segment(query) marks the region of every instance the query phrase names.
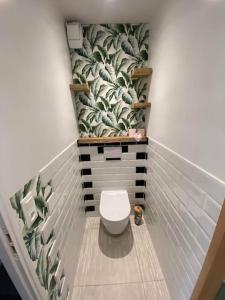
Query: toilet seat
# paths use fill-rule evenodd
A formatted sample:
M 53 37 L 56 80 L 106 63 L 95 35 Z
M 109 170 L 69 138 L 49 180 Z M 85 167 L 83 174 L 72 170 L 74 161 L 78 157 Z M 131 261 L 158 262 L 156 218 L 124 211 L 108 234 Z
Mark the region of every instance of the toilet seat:
M 100 208 L 99 208 L 101 216 L 106 220 L 114 222 L 122 220 L 127 218 L 130 214 L 131 209 L 127 191 L 125 190 L 115 190 L 113 191 L 102 191 L 101 195 L 100 204 Z

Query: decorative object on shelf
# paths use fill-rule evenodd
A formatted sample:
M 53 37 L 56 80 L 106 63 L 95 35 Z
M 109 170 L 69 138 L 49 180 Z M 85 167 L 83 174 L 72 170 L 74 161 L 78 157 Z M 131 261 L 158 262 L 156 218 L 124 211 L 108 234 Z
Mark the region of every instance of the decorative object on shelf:
M 140 134 L 142 138 L 143 137 L 145 136 L 145 129 L 143 128 L 139 129 L 137 129 L 137 134 Z
M 134 208 L 134 220 L 135 224 L 139 226 L 140 224 L 141 226 L 142 222 L 143 210 L 141 206 L 137 205 L 135 205 Z
M 132 81 L 134 79 L 144 78 L 150 76 L 152 73 L 152 68 L 134 68 L 131 73 L 131 77 Z
M 90 89 L 87 83 L 83 83 L 85 84 L 70 84 L 70 90 L 76 92 L 88 92 L 86 93 L 90 92 Z
M 134 137 L 136 133 L 136 129 L 128 129 L 129 137 Z
M 134 137 L 136 141 L 140 141 L 142 139 L 142 135 L 141 134 L 136 132 Z
M 82 25 L 84 38 L 82 49 L 70 49 L 74 83 L 89 83 L 90 89 L 90 94 L 80 93 L 76 93 L 75 98 L 80 135 L 82 137 L 120 136 L 124 135 L 128 128 L 141 128 L 145 126 L 145 120 L 144 111 L 140 110 L 138 111 L 131 109 L 131 104 L 135 101 L 146 101 L 147 97 L 147 83 L 143 80 L 138 80 L 132 81 L 129 75 L 132 69 L 146 67 L 148 60 L 148 52 L 149 32 L 147 24 L 106 24 L 98 25 Z
M 136 102 L 135 104 L 134 102 L 131 106 L 132 109 L 145 109 L 151 106 L 151 103 L 149 102 Z
M 141 128 L 142 129 L 129 129 L 128 131 L 129 133 L 129 137 L 132 137 L 138 141 L 139 141 L 143 138 L 145 137 L 145 129 Z

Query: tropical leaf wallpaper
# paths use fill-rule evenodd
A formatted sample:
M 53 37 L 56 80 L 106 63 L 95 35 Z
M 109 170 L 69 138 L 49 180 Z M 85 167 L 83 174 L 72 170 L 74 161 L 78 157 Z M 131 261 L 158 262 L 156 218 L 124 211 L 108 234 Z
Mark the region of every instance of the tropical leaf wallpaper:
M 105 24 L 103 25 L 83 25 L 83 35 L 84 37 L 82 49 L 70 49 L 72 64 L 73 79 L 75 83 L 84 83 L 88 82 L 90 87 L 90 93 L 76 93 L 75 98 L 80 135 L 81 137 L 107 136 L 117 136 L 126 135 L 129 128 L 145 128 L 145 118 L 144 111 L 131 109 L 132 102 L 145 101 L 147 97 L 147 81 L 142 79 L 132 81 L 129 76 L 132 70 L 136 67 L 145 67 L 148 61 L 148 48 L 149 32 L 147 24 Z
M 58 282 L 57 281 L 55 275 L 56 270 L 59 263 L 59 258 L 57 254 L 55 261 L 51 263 L 48 256 L 54 241 L 54 237 L 52 233 L 46 242 L 42 239 L 40 231 L 40 226 L 45 223 L 48 215 L 48 211 L 46 202 L 52 193 L 52 187 L 50 182 L 44 187 L 41 182 L 40 177 L 36 180 L 31 180 L 20 190 L 16 192 L 14 196 L 10 198 L 11 205 L 22 222 L 22 231 L 23 239 L 30 257 L 36 267 L 36 273 L 40 283 L 43 288 L 47 291 L 49 300 L 62 300 L 61 293 L 61 289 L 64 276 L 63 274 Z M 21 205 L 21 202 L 24 198 L 31 190 L 35 184 L 35 194 L 34 199 L 37 212 L 38 216 L 30 228 L 27 227 L 25 219 Z

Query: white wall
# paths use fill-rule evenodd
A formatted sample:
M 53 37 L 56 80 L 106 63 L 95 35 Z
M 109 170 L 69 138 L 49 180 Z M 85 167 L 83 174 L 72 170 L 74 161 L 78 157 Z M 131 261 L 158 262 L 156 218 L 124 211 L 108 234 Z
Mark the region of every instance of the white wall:
M 73 107 L 69 86 L 71 79 L 71 72 L 69 56 L 64 28 L 64 22 L 52 1 L 41 0 L 37 1 L 33 0 L 6 0 L 0 2 L 0 120 L 0 190 L 5 200 L 20 188 L 48 162 L 77 138 L 77 133 Z
M 146 204 L 145 219 L 149 229 L 166 281 L 172 300 L 189 300 L 203 264 L 214 231 L 224 198 L 225 192 L 225 184 L 217 180 L 204 171 L 154 140 L 150 139 L 148 147 L 148 154 L 147 171 L 148 177 L 146 189 Z
M 47 299 L 46 292 L 40 285 L 35 270 L 35 264 L 31 262 L 21 232 L 23 226 L 12 209 L 9 199 L 15 192 L 23 187 L 26 182 L 37 175 L 39 171 L 57 155 L 75 140 L 78 136 L 72 98 L 69 88 L 72 78 L 71 67 L 64 26 L 64 21 L 54 0 L 0 0 L 0 194 L 1 198 L 0 209 L 10 235 L 15 246 L 20 260 L 23 266 L 21 281 L 25 280 L 23 287 L 32 288 L 37 299 Z M 84 226 L 83 210 L 78 191 L 81 193 L 81 183 L 74 181 L 76 199 L 68 204 L 68 199 L 61 211 L 68 210 L 66 221 L 63 221 L 63 248 L 58 243 L 54 243 L 59 247 L 66 277 L 66 286 L 71 285 L 76 268 L 76 262 L 79 252 Z M 14 278 L 14 283 L 21 292 L 20 280 Z M 74 169 L 79 173 L 76 154 Z M 75 238 L 79 243 L 71 245 L 71 237 Z M 66 175 L 70 174 L 70 180 L 73 180 L 75 175 L 66 171 Z M 55 206 L 62 202 L 56 197 L 58 201 Z M 54 238 L 60 234 L 60 230 L 57 230 L 57 234 Z M 79 224 L 79 231 L 74 230 Z M 73 213 L 72 222 L 69 215 Z M 68 246 L 71 251 L 68 255 Z M 27 299 L 23 294 L 22 299 Z M 67 188 L 67 194 L 71 191 Z M 63 196 L 65 201 L 66 192 Z M 68 258 L 72 259 L 69 263 Z
M 147 202 L 146 218 L 154 243 L 165 278 L 171 295 L 171 299 L 184 300 L 190 299 L 194 287 L 203 263 L 212 237 L 225 195 L 225 120 L 224 116 L 225 108 L 225 62 L 224 58 L 225 48 L 225 2 L 220 0 L 199 0 L 195 1 L 177 0 L 170 0 L 165 2 L 151 24 L 150 46 L 151 52 L 150 62 L 153 69 L 153 73 L 149 100 L 153 103 L 148 128 L 148 134 L 151 138 L 148 149 L 149 159 L 146 204 Z
M 162 11 L 151 24 L 152 31 L 150 36 L 151 64 L 154 70 L 151 86 L 150 100 L 152 104 L 148 135 L 160 142 L 219 178 L 225 181 L 225 120 L 224 116 L 225 108 L 225 61 L 224 57 L 225 49 L 225 37 L 224 33 L 225 23 L 225 2 L 221 0 L 204 0 L 190 1 L 170 0 L 162 7 Z

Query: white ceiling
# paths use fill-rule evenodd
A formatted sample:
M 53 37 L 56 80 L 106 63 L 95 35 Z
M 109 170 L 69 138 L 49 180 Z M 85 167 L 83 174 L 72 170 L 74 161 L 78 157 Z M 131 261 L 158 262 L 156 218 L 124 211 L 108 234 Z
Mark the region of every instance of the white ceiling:
M 155 12 L 158 6 L 159 0 L 95 0 L 58 0 L 63 14 L 67 20 L 76 20 L 84 24 L 115 23 L 133 23 L 144 22 L 148 23 Z

